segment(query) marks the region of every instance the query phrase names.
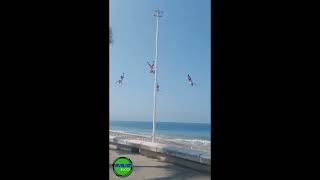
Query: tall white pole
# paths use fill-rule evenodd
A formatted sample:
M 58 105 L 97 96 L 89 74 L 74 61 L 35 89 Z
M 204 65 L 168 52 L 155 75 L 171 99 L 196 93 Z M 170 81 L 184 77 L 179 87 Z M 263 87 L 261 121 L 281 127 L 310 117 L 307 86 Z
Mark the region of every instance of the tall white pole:
M 156 103 L 157 97 L 156 99 L 157 89 L 157 68 L 158 52 L 158 36 L 159 30 L 158 32 L 159 22 L 160 12 L 159 10 L 156 10 L 154 16 L 156 16 L 156 46 L 155 63 L 155 69 L 154 90 L 154 97 L 153 114 L 153 121 L 152 138 L 152 142 L 154 142 L 155 136 L 155 129 L 156 113 Z

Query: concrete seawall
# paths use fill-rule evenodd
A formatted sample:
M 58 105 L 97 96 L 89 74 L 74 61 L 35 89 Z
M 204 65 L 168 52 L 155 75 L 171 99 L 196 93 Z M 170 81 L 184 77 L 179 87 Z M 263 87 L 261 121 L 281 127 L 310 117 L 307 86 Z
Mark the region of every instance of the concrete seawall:
M 129 151 L 139 153 L 151 157 L 156 158 L 162 161 L 166 161 L 201 171 L 210 172 L 211 168 L 211 154 L 205 152 L 187 149 L 172 145 L 168 145 L 156 143 L 147 142 L 138 140 L 130 140 L 120 137 L 110 136 L 109 139 L 111 145 L 118 149 L 129 150 Z

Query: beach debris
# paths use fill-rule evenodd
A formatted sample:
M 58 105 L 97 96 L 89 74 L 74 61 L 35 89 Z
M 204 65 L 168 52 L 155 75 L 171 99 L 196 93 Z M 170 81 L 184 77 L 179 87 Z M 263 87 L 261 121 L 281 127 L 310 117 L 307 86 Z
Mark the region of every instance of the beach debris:
M 155 73 L 154 66 L 154 62 L 153 60 L 153 64 L 150 64 L 148 61 L 147 63 L 150 69 L 150 71 L 149 72 L 153 74 Z
M 191 86 L 194 86 L 195 84 L 192 80 L 191 76 L 188 74 L 188 81 Z
M 121 86 L 122 86 L 124 77 L 124 73 L 122 73 L 121 77 L 120 75 L 120 80 L 116 81 L 116 83 L 120 85 Z

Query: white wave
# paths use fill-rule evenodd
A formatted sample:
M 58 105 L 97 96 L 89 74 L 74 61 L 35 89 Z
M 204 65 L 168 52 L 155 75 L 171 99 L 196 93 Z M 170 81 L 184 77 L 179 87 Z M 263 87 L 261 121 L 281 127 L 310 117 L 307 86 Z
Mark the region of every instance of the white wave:
M 149 136 L 141 134 L 130 133 L 125 131 L 117 130 L 108 130 L 111 132 L 118 133 L 123 135 L 127 135 L 136 136 L 143 137 L 147 138 L 151 136 Z
M 169 140 L 168 138 L 168 141 L 170 141 L 182 143 L 187 144 L 198 145 L 209 146 L 211 145 L 211 141 L 207 140 L 197 139 L 175 139 Z
M 110 132 L 119 133 L 127 133 L 125 131 L 117 130 L 109 130 Z
M 188 145 L 199 146 L 209 146 L 211 145 L 211 141 L 210 140 L 196 139 L 190 139 L 172 138 L 165 136 L 159 136 L 155 139 L 167 141 L 175 143 Z M 152 137 L 145 134 L 141 133 L 135 134 L 137 133 L 130 133 L 125 131 L 117 130 L 108 130 L 111 132 L 118 133 L 125 136 L 131 136 L 147 138 L 151 138 Z

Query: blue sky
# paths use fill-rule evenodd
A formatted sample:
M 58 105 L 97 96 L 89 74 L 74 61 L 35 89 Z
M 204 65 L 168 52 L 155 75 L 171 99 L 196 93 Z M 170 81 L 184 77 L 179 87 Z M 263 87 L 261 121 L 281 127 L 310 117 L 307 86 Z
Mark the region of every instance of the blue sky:
M 211 121 L 211 84 L 211 39 L 210 0 L 110 0 L 110 26 L 113 32 L 113 37 L 114 43 L 109 47 L 110 51 L 110 85 L 110 120 L 143 121 L 152 121 L 153 97 L 153 90 L 154 76 L 148 72 L 147 61 L 155 60 L 155 43 L 156 21 L 152 11 L 158 8 L 164 12 L 162 17 L 159 22 L 158 67 L 158 80 L 160 87 L 160 91 L 158 94 L 157 121 L 168 122 L 192 122 L 207 123 Z M 114 84 L 119 78 L 123 71 L 125 75 L 122 88 Z M 187 75 L 189 72 L 197 86 L 191 87 L 187 82 Z

